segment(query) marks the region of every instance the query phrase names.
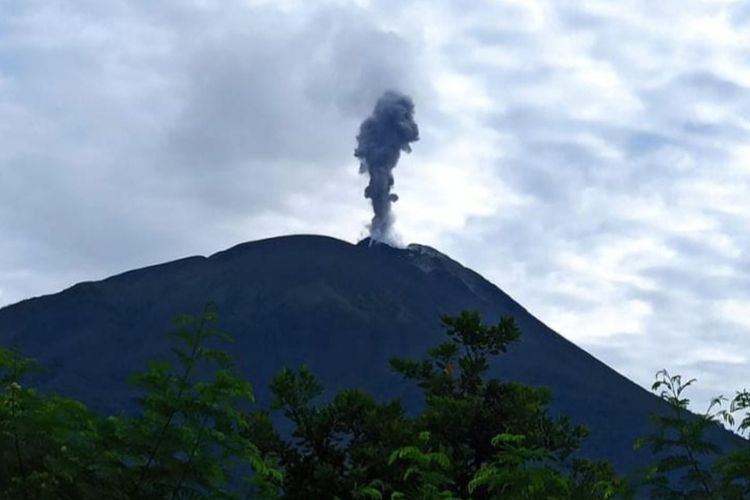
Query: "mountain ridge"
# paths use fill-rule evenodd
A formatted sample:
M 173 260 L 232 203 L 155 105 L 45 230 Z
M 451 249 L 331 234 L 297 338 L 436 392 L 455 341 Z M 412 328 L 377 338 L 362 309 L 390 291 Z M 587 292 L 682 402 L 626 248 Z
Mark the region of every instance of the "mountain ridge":
M 126 385 L 127 375 L 144 368 L 147 360 L 169 358 L 170 352 L 164 333 L 178 313 L 198 313 L 208 301 L 217 304 L 223 328 L 237 338 L 231 349 L 241 371 L 254 384 L 260 405 L 268 404 L 268 382 L 280 368 L 308 365 L 331 392 L 347 387 L 364 387 L 379 397 L 401 396 L 413 408 L 419 404 L 410 388 L 388 370 L 389 357 L 419 357 L 443 339 L 439 316 L 467 309 L 479 310 L 486 322 L 498 321 L 501 316 L 513 315 L 522 333 L 521 340 L 498 358 L 491 369 L 494 376 L 526 384 L 550 386 L 553 392 L 552 410 L 571 416 L 572 421 L 587 425 L 593 431 L 582 447 L 586 455 L 610 459 L 620 470 L 630 470 L 645 460 L 632 452 L 632 441 L 648 432 L 647 413 L 666 409 L 659 399 L 545 325 L 493 283 L 435 249 L 417 244 L 398 249 L 384 244 L 370 245 L 366 239 L 356 245 L 326 236 L 292 235 L 242 243 L 207 256 L 193 256 L 121 273 L 101 280 L 82 282 L 56 294 L 30 299 L 0 309 L 0 344 L 16 343 L 23 353 L 37 358 L 51 370 L 40 382 L 42 388 L 80 399 L 100 412 L 115 412 L 130 405 L 137 393 Z

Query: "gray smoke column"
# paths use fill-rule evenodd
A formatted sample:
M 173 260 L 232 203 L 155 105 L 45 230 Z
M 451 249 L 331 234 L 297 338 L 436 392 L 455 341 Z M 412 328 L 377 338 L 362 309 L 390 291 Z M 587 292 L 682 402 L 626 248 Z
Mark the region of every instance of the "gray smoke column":
M 354 154 L 360 161 L 360 173 L 369 173 L 369 183 L 364 192 L 365 197 L 370 199 L 373 207 L 374 215 L 369 226 L 371 239 L 389 243 L 393 242 L 392 225 L 394 219 L 390 207 L 399 197 L 390 191 L 395 183 L 392 172 L 399 160 L 401 151 L 411 152 L 410 143 L 419 140 L 419 132 L 414 117 L 414 104 L 410 97 L 393 91 L 387 91 L 378 99 L 373 112 L 361 125 L 357 139 L 357 147 Z

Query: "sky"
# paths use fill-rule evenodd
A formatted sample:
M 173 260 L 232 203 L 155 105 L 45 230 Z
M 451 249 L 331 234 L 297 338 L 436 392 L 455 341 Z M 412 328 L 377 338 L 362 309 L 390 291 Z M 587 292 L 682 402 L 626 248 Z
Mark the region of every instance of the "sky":
M 750 74 L 750 3 L 726 0 L 598 0 L 399 1 L 79 0 L 0 0 L 0 306 L 60 290 L 72 284 L 190 255 L 213 253 L 241 242 L 294 233 L 326 234 L 354 243 L 365 236 L 370 209 L 354 152 L 357 129 L 384 90 L 394 89 L 413 97 L 421 138 L 395 168 L 395 228 L 403 242 L 431 245 L 490 279 L 548 325 L 633 380 L 648 387 L 660 368 L 698 379 L 693 401 L 698 411 L 713 397 L 750 386 Z

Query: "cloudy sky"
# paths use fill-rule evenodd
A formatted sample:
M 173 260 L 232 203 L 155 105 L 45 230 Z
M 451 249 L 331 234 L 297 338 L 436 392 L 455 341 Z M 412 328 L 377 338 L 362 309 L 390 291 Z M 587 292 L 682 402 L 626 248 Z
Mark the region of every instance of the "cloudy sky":
M 648 385 L 661 367 L 699 378 L 698 401 L 750 385 L 750 58 L 750 4 L 726 0 L 499 0 L 494 2 L 402 1 L 196 1 L 0 0 L 0 305 L 59 290 L 74 283 L 193 254 L 209 254 L 243 241 L 292 233 L 322 233 L 353 242 L 364 236 L 369 209 L 353 152 L 357 128 L 384 89 L 398 89 L 413 96 L 422 138 L 396 168 L 397 229 L 404 241 L 432 245 L 489 278 L 553 328 L 637 382 Z

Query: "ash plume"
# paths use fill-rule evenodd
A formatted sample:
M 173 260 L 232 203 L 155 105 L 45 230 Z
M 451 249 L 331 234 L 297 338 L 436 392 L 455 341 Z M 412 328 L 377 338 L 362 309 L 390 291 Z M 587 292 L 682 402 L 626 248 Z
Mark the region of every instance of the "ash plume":
M 371 115 L 362 122 L 357 139 L 357 147 L 354 154 L 360 161 L 360 173 L 368 173 L 369 181 L 363 195 L 371 200 L 374 213 L 369 229 L 371 239 L 390 243 L 394 241 L 392 227 L 394 219 L 391 206 L 399 197 L 390 191 L 395 183 L 392 172 L 399 160 L 401 151 L 411 152 L 410 143 L 419 140 L 419 132 L 414 117 L 414 104 L 410 97 L 393 91 L 387 91 L 379 98 Z

